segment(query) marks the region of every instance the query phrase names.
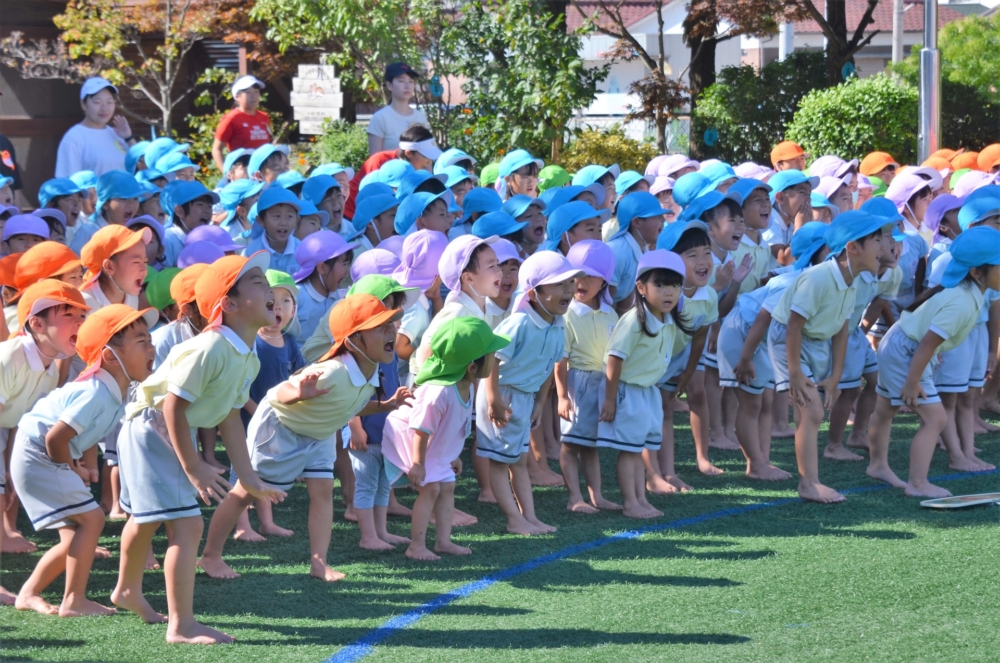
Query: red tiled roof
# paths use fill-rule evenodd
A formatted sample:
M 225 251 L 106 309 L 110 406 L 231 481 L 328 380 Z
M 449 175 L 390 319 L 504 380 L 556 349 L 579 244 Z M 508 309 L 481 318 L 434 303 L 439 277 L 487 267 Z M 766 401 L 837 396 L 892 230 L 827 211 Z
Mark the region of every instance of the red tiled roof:
M 923 17 L 924 8 L 922 0 L 906 0 L 904 4 L 903 23 L 903 32 L 922 32 L 924 24 Z M 874 23 L 866 27 L 866 32 L 880 31 L 886 33 L 891 33 L 893 20 L 893 2 L 889 0 L 880 0 L 873 13 Z M 867 8 L 868 4 L 866 0 L 846 0 L 847 24 L 849 35 L 857 28 Z M 964 18 L 963 14 L 945 5 L 938 4 L 938 23 L 939 27 L 956 20 Z M 811 20 L 795 22 L 794 32 L 806 34 L 822 32 L 817 23 Z M 817 9 L 822 13 L 825 7 L 825 0 L 813 0 Z
M 649 0 L 606 0 L 606 4 L 610 7 L 618 7 L 620 2 L 620 12 L 626 26 L 629 26 L 654 12 L 654 4 Z M 583 18 L 573 4 L 567 4 L 566 19 L 568 30 L 573 30 L 583 25 Z M 593 1 L 582 0 L 578 3 L 588 18 L 598 12 L 599 3 Z M 603 17 L 599 17 L 599 23 L 611 26 L 610 21 Z M 665 0 L 664 5 L 669 4 L 669 0 Z

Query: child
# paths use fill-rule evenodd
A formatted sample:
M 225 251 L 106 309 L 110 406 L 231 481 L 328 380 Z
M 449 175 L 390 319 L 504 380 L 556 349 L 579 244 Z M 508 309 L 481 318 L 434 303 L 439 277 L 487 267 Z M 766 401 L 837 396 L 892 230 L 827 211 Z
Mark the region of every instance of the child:
M 412 403 L 406 404 L 388 416 L 384 431 L 384 452 L 386 469 L 394 478 L 405 475 L 419 494 L 413 510 L 410 544 L 405 555 L 411 559 L 428 560 L 440 559 L 426 547 L 426 532 L 433 513 L 437 535 L 434 549 L 436 553 L 462 555 L 472 554 L 470 549 L 453 543 L 450 536 L 453 522 L 455 480 L 463 467 L 459 455 L 470 432 L 473 409 L 473 388 L 475 381 L 492 373 L 493 354 L 507 346 L 511 340 L 492 332 L 486 323 L 475 318 L 463 317 L 447 321 L 438 328 L 431 342 L 433 354 L 424 365 L 416 380 L 417 387 Z
M 476 396 L 477 455 L 490 460 L 490 484 L 497 502 L 507 518 L 507 532 L 530 535 L 555 532 L 555 528 L 541 522 L 535 515 L 531 485 L 527 469 L 530 429 L 539 421 L 552 379 L 554 364 L 562 358 L 565 341 L 562 318 L 573 299 L 574 279 L 580 272 L 562 256 L 554 252 L 544 251 L 531 256 L 522 266 L 520 275 L 525 291 L 514 304 L 514 314 L 497 326 L 497 332 L 510 338 L 512 344 L 497 353 L 498 361 Z
M 414 231 L 426 229 L 447 233 L 452 226 L 448 210 L 451 194 L 447 191 L 436 195 L 426 192 L 414 193 L 402 199 L 395 215 L 394 228 L 397 234 L 404 236 Z
M 44 279 L 56 279 L 77 288 L 83 285 L 83 272 L 80 260 L 68 247 L 54 242 L 42 242 L 24 253 L 15 268 L 13 281 L 16 289 L 19 293 Z M 11 298 L 12 303 L 18 299 L 16 295 Z
M 290 167 L 288 157 L 289 147 L 267 144 L 255 149 L 252 154 L 247 167 L 248 174 L 251 180 L 263 182 L 267 185 L 273 184 L 279 175 L 288 171 Z
M 38 196 L 40 208 L 57 209 L 63 213 L 67 221 L 68 228 L 75 228 L 79 220 L 83 205 L 82 196 L 83 189 L 69 178 L 54 178 L 43 183 L 39 190 Z M 68 232 L 67 243 L 71 242 L 72 238 Z
M 21 214 L 9 217 L 3 227 L 2 236 L 2 255 L 8 255 L 22 253 L 35 246 L 50 239 L 49 226 L 43 219 L 31 214 Z
M 201 263 L 196 263 L 179 271 L 170 283 L 169 292 L 178 309 L 177 317 L 152 332 L 152 342 L 156 351 L 154 370 L 158 369 L 166 360 L 172 347 L 197 336 L 205 326 L 206 322 L 201 315 L 196 304 L 195 285 L 209 265 Z
M 151 232 L 151 240 L 145 246 L 148 265 L 150 269 L 159 270 L 166 267 L 165 258 L 165 229 L 159 221 L 149 215 L 140 215 L 132 218 L 125 224 L 127 228 L 137 232 L 148 228 Z
M 336 342 L 314 367 L 272 388 L 257 407 L 248 430 L 251 465 L 267 484 L 289 489 L 299 475 L 305 477 L 309 494 L 310 575 L 329 582 L 343 579 L 345 575 L 332 569 L 327 562 L 333 515 L 333 469 L 335 454 L 335 433 L 359 413 L 372 413 L 397 407 L 407 392 L 397 392 L 387 402 L 369 401 L 379 381 L 378 364 L 392 362 L 395 332 L 394 321 L 402 317 L 402 311 L 387 309 L 380 300 L 370 295 L 349 295 L 332 309 L 329 319 L 331 333 Z M 200 566 L 216 569 L 215 577 L 238 577 L 222 559 L 223 547 L 238 517 L 253 498 L 240 473 L 240 479 L 213 515 Z
M 544 248 L 551 251 L 558 251 L 564 255 L 568 252 L 572 245 L 585 239 L 601 240 L 601 225 L 610 218 L 610 210 L 605 209 L 597 210 L 588 203 L 581 201 L 572 201 L 560 206 L 552 211 L 548 218 L 547 229 L 548 241 Z
M 520 247 L 526 257 L 534 253 L 544 241 L 547 219 L 543 213 L 547 204 L 539 198 L 530 198 L 524 195 L 515 195 L 508 199 L 503 205 L 501 209 L 519 222 L 528 224 L 521 234 Z
M 373 194 L 358 203 L 352 223 L 354 230 L 360 234 L 357 239 L 361 248 L 362 252 L 370 250 L 379 244 L 382 240 L 395 234 L 394 224 L 395 216 L 400 201 L 390 194 Z
M 771 248 L 772 257 L 778 265 L 788 265 L 792 263 L 789 247 L 792 234 L 805 223 L 812 221 L 811 192 L 819 183 L 819 177 L 808 177 L 799 169 L 783 169 L 775 165 L 779 171 L 767 181 L 771 189 L 770 199 L 773 207 L 769 227 L 763 233 L 763 238 Z
M 469 234 L 476 221 L 481 217 L 491 213 L 501 211 L 504 204 L 497 192 L 492 189 L 484 188 L 478 188 L 469 192 L 464 196 L 461 216 L 455 221 L 453 226 L 448 232 L 449 239 L 453 239 L 464 234 Z
M 531 198 L 539 197 L 538 180 L 539 170 L 545 165 L 541 159 L 535 159 L 527 150 L 519 149 L 510 152 L 504 156 L 499 165 L 499 178 L 497 182 L 497 191 L 501 194 L 501 199 L 505 200 L 515 195 L 525 195 Z
M 929 206 L 924 219 L 924 223 L 928 230 L 934 231 L 931 248 L 927 260 L 927 273 L 930 273 L 934 260 L 943 253 L 947 251 L 950 244 L 961 231 L 958 221 L 958 213 L 964 201 L 951 194 L 942 194 L 934 198 Z
M 165 621 L 149 605 L 142 593 L 143 570 L 154 532 L 165 523 L 170 541 L 165 566 L 168 595 L 167 642 L 206 644 L 233 642 L 232 637 L 196 622 L 193 612 L 193 596 L 198 544 L 204 527 L 197 499 L 221 501 L 230 486 L 222 477 L 223 468 L 213 468 L 197 453 L 192 429 L 219 427 L 223 443 L 245 491 L 256 497 L 281 500 L 285 492 L 263 484 L 251 468 L 240 413 L 260 364 L 250 345 L 260 328 L 274 323 L 273 294 L 263 274 L 269 260 L 263 251 L 248 258 L 230 255 L 219 260 L 202 274 L 195 286 L 198 308 L 208 322 L 204 333 L 175 347 L 162 366 L 138 386 L 135 400 L 128 405 L 119 443 L 123 472 L 120 505 L 132 515 L 123 529 L 120 575 L 111 599 L 117 606 L 137 613 L 146 622 Z M 213 577 L 226 570 L 205 562 L 201 563 Z
M 613 253 L 615 269 L 608 286 L 612 302 L 618 311 L 624 312 L 632 308 L 632 297 L 635 290 L 635 274 L 639 260 L 650 246 L 654 246 L 665 222 L 664 211 L 655 197 L 647 192 L 640 191 L 629 195 L 619 203 L 617 213 L 618 231 L 609 237 L 608 244 Z
M 898 212 L 904 217 L 902 230 L 906 233 L 921 236 L 927 245 L 934 234 L 922 225 L 927 210 L 934 196 L 931 183 L 915 173 L 904 172 L 893 178 L 885 195 L 885 199 L 894 203 Z
M 356 243 L 348 243 L 338 234 L 330 230 L 322 230 L 308 237 L 300 243 L 295 253 L 295 260 L 300 267 L 293 275 L 296 283 L 300 285 L 302 292 L 298 300 L 297 319 L 299 326 L 296 336 L 304 340 L 310 338 L 320 324 L 328 315 L 331 308 L 342 296 L 338 291 L 342 282 L 348 277 Z
M 319 174 L 314 174 L 305 181 L 301 189 L 301 197 L 304 202 L 309 202 L 320 212 L 326 215 L 327 221 L 321 227 L 331 230 L 339 234 L 343 234 L 343 217 L 344 199 L 341 187 L 335 178 L 328 174 Z
M 598 424 L 601 396 L 600 384 L 605 374 L 605 356 L 618 316 L 610 306 L 610 283 L 614 273 L 615 256 L 610 246 L 595 240 L 585 240 L 573 245 L 567 258 L 570 264 L 584 273 L 576 278 L 576 291 L 565 317 L 565 356 L 557 363 L 555 375 L 561 430 L 560 466 L 569 492 L 568 510 L 580 513 L 595 513 L 600 509 L 621 510 L 621 506 L 604 499 L 601 493 L 601 479 L 598 452 Z M 590 505 L 585 501 L 579 488 L 579 469 L 581 464 L 590 496 Z
M 420 230 L 407 237 L 403 245 L 403 261 L 393 273 L 393 277 L 402 287 L 417 288 L 421 293 L 415 305 L 405 310 L 396 338 L 396 352 L 400 359 L 400 369 L 401 383 L 411 388 L 418 371 L 416 357 L 416 352 L 432 319 L 442 309 L 441 288 L 441 279 L 438 273 L 438 264 L 448 244 L 447 236 L 431 230 Z
M 85 246 L 81 256 L 81 262 L 88 272 L 81 290 L 89 306 L 94 310 L 113 303 L 124 304 L 138 309 L 140 292 L 147 273 L 146 245 L 152 240 L 152 233 L 147 227 L 135 232 L 119 224 L 100 229 Z
M 67 222 L 65 216 L 61 211 L 53 209 L 36 209 L 30 214 L 44 220 L 49 230 L 49 239 L 60 244 L 66 245 Z
M 298 223 L 295 230 L 294 235 L 299 241 L 303 240 L 313 233 L 317 232 L 327 226 L 329 221 L 329 215 L 326 211 L 320 210 L 311 202 L 306 200 L 300 200 L 301 208 Z
M 932 364 L 935 356 L 958 346 L 976 325 L 986 288 L 1000 291 L 1000 232 L 990 227 L 965 229 L 951 244 L 951 258 L 941 282 L 945 289 L 926 300 L 913 312 L 907 311 L 883 338 L 878 349 L 879 368 L 878 399 L 869 430 L 871 459 L 867 474 L 871 477 L 904 489 L 907 496 L 948 497 L 950 492 L 929 482 L 927 475 L 937 440 L 947 424 L 947 416 L 932 381 Z M 901 481 L 889 467 L 887 458 L 892 419 L 903 403 L 920 415 L 921 425 L 911 443 L 909 476 L 907 482 Z
M 182 270 L 178 268 L 164 268 L 158 272 L 154 271 L 147 271 L 146 286 L 144 292 L 149 304 L 158 310 L 160 314 L 160 319 L 157 325 L 152 330 L 153 334 L 178 318 L 180 314 L 179 307 L 171 294 L 170 289 L 175 278 Z
M 803 272 L 785 292 L 772 313 L 772 319 L 768 332 L 768 351 L 773 365 L 777 391 L 788 391 L 796 412 L 795 446 L 800 476 L 798 494 L 803 500 L 829 503 L 844 501 L 844 496 L 819 482 L 816 454 L 818 430 L 824 416 L 824 408 L 829 408 L 837 401 L 850 329 L 849 321 L 855 304 L 855 280 L 862 271 L 877 274 L 885 219 L 860 211 L 849 211 L 838 216 L 828 228 L 825 235 L 832 259 Z
M 264 188 L 264 183 L 246 179 L 241 179 L 227 185 L 218 193 L 221 204 L 226 213 L 220 224 L 235 242 L 244 246 L 248 243 L 252 225 L 248 218 L 250 211 Z
M 87 583 L 97 544 L 104 525 L 104 515 L 91 494 L 89 485 L 97 480 L 98 472 L 84 456 L 117 425 L 122 416 L 130 381 L 145 379 L 151 371 L 153 351 L 147 328 L 158 319 L 155 309 L 139 311 L 124 305 L 111 305 L 91 314 L 79 328 L 75 350 L 88 367 L 77 380 L 45 396 L 20 422 L 11 463 L 12 478 L 19 487 L 26 511 L 36 530 L 58 529 L 61 541 L 47 551 L 19 592 L 16 607 L 21 610 L 31 609 L 43 614 L 57 614 L 62 617 L 111 615 L 117 611 L 86 599 Z M 47 603 L 40 594 L 64 569 L 66 574 L 65 590 L 62 602 L 58 608 Z
M 498 263 L 502 273 L 502 277 L 498 296 L 487 298 L 487 304 L 486 311 L 488 319 L 492 320 L 495 325 L 510 317 L 512 313 L 512 302 L 519 285 L 519 269 L 524 260 L 520 255 L 514 243 L 505 239 L 499 239 L 491 245 L 497 256 Z
M 138 212 L 140 198 L 143 193 L 143 189 L 133 176 L 123 171 L 114 170 L 104 173 L 96 182 L 96 205 L 88 220 L 77 226 L 70 246 L 77 254 L 81 254 L 83 247 L 97 231 L 108 225 L 123 225 Z M 86 202 L 83 212 L 88 213 Z
M 650 518 L 663 515 L 646 500 L 646 479 L 642 454 L 658 452 L 662 440 L 665 411 L 656 386 L 666 370 L 677 329 L 686 330 L 677 309 L 687 270 L 684 260 L 675 253 L 658 249 L 643 254 L 637 267 L 636 290 L 633 307 L 618 320 L 608 345 L 604 377 L 597 391 L 603 394 L 597 433 L 598 445 L 619 451 L 617 466 L 618 480 L 624 503 L 623 514 L 633 518 Z
M 164 261 L 167 266 L 178 266 L 178 257 L 186 245 L 187 235 L 198 227 L 212 223 L 212 206 L 220 201 L 219 195 L 209 190 L 199 182 L 175 182 L 169 188 L 169 200 L 171 221 L 166 230 L 165 254 Z
M 250 215 L 263 232 L 249 241 L 243 255 L 247 256 L 264 249 L 270 256 L 270 267 L 293 275 L 298 271 L 299 265 L 295 258 L 295 252 L 301 242 L 293 234 L 298 222 L 298 214 L 301 209 L 300 201 L 290 192 L 280 187 L 270 187 L 261 194 Z
M 456 205 L 462 207 L 465 196 L 473 189 L 478 182 L 478 178 L 464 168 L 459 166 L 448 166 L 439 173 L 434 173 L 446 175 L 447 179 L 445 183 L 446 187 L 450 190 L 454 198 Z

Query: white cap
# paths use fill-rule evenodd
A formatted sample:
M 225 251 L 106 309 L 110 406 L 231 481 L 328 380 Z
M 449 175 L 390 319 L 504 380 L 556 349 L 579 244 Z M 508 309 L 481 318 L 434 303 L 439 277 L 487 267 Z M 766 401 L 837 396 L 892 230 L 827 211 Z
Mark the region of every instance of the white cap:
M 233 96 L 251 87 L 256 87 L 262 90 L 266 88 L 265 84 L 254 76 L 250 75 L 244 75 L 239 78 L 233 83 L 232 90 Z
M 102 77 L 91 77 L 86 80 L 81 87 L 80 98 L 82 100 L 89 96 L 93 95 L 108 87 L 116 94 L 118 93 L 118 88 Z

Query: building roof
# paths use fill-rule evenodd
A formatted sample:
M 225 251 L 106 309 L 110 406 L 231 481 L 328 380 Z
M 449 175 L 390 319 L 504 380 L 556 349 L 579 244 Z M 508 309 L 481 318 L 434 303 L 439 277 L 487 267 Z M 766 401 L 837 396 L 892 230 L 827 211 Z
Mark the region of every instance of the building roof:
M 617 6 L 620 1 L 620 12 L 624 22 L 627 27 L 652 14 L 655 6 L 651 0 L 605 0 L 609 6 Z M 568 4 L 566 11 L 566 21 L 568 30 L 574 30 L 580 27 L 584 21 L 577 8 L 572 4 Z M 589 18 L 598 12 L 599 2 L 580 0 L 579 6 Z M 598 17 L 599 24 L 611 26 L 611 22 L 604 17 Z M 665 0 L 663 6 L 669 5 L 670 0 Z

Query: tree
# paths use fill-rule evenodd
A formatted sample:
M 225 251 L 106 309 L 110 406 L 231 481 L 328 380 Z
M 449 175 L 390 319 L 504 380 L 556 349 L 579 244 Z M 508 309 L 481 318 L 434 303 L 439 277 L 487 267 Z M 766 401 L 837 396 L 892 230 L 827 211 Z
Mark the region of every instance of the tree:
M 873 14 L 880 0 L 867 0 L 867 8 L 854 32 L 848 38 L 848 30 L 846 22 L 846 0 L 825 0 L 825 13 L 819 10 L 812 0 L 791 0 L 798 4 L 803 13 L 818 24 L 827 42 L 826 50 L 827 60 L 827 85 L 837 85 L 845 79 L 843 69 L 845 64 L 854 62 L 854 55 L 870 42 L 879 31 L 877 30 L 865 35 L 865 29 L 874 23 Z

